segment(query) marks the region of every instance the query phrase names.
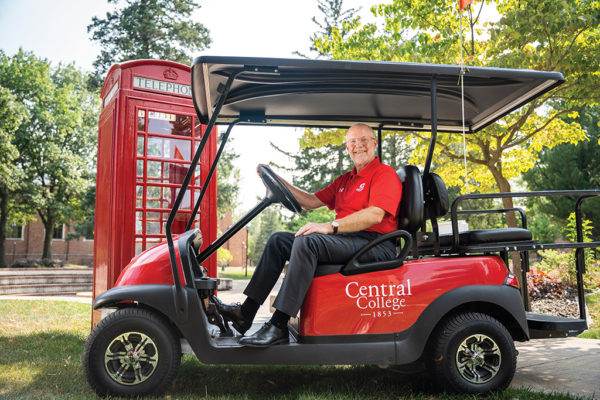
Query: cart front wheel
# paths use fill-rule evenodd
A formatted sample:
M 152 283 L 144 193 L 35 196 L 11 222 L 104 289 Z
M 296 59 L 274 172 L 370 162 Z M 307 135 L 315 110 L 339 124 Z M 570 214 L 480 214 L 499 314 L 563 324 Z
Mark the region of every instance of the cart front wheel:
M 434 349 L 430 362 L 430 366 L 441 388 L 463 393 L 483 393 L 505 389 L 511 382 L 516 369 L 516 360 L 517 352 L 512 338 L 507 330 L 500 322 L 486 314 L 470 312 L 464 312 L 456 315 L 445 321 L 435 333 L 433 345 Z
M 167 388 L 177 373 L 181 358 L 181 351 L 179 341 L 168 321 L 153 312 L 135 308 L 127 308 L 116 311 L 102 320 L 94 329 L 85 343 L 83 358 L 83 367 L 87 380 L 96 393 L 100 395 L 133 396 L 158 395 Z

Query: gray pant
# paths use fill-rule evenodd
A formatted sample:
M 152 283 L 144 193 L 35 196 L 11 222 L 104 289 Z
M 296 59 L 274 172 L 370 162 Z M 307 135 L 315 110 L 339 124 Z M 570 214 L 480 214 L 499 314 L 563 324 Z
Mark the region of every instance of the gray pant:
M 295 237 L 293 233 L 285 232 L 276 232 L 269 239 L 250 282 L 243 293 L 261 305 L 264 302 L 277 281 L 284 267 L 285 262 L 289 260 L 287 272 L 278 295 L 273 305 L 276 309 L 290 316 L 296 316 L 302 304 L 313 279 L 318 264 L 345 264 L 351 257 L 368 243 L 380 235 L 376 232 L 361 232 L 327 235 L 314 233 L 310 235 Z M 396 250 L 392 241 L 386 241 L 372 249 L 360 258 L 361 262 L 366 260 L 374 262 L 390 260 L 396 256 Z

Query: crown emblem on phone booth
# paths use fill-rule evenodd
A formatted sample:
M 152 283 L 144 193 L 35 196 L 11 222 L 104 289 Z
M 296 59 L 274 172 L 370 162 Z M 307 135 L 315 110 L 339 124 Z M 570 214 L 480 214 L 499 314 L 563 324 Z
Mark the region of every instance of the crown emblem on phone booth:
M 169 68 L 163 72 L 163 74 L 166 79 L 175 80 L 178 78 L 178 74 L 173 69 Z

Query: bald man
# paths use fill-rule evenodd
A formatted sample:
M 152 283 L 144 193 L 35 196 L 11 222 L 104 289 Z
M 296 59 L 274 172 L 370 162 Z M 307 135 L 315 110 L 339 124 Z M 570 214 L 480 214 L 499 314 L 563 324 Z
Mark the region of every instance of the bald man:
M 249 329 L 260 306 L 266 299 L 283 270 L 285 262 L 289 260 L 288 269 L 280 290 L 273 304 L 276 310 L 271 319 L 253 335 L 241 338 L 239 343 L 251 347 L 263 347 L 290 342 L 287 324 L 291 316 L 297 315 L 312 281 L 318 264 L 343 264 L 368 243 L 381 235 L 397 230 L 397 215 L 402 189 L 401 182 L 393 168 L 381 163 L 375 153 L 377 142 L 372 129 L 364 124 L 355 124 L 346 132 L 346 148 L 354 164 L 354 168 L 317 193 L 308 193 L 282 180 L 299 202 L 303 209 L 310 210 L 325 206 L 336 211 L 336 219 L 326 223 L 307 223 L 295 233 L 277 232 L 270 237 L 250 282 L 244 292 L 247 297 L 243 304 L 217 304 L 224 318 L 231 321 L 235 329 L 243 334 Z M 375 262 L 393 259 L 397 253 L 393 241 L 386 241 L 367 252 L 363 258 Z

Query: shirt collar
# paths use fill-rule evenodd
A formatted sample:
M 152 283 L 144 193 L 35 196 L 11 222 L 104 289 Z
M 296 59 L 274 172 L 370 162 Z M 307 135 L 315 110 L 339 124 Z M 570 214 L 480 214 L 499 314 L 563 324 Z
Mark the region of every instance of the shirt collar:
M 353 176 L 357 175 L 359 176 L 366 177 L 372 174 L 373 170 L 377 168 L 380 164 L 379 157 L 374 157 L 376 158 L 372 161 L 364 168 L 359 172 L 356 171 L 356 167 L 353 167 L 351 174 Z

